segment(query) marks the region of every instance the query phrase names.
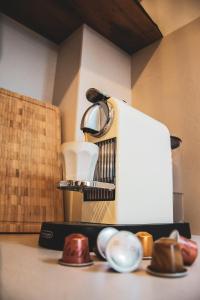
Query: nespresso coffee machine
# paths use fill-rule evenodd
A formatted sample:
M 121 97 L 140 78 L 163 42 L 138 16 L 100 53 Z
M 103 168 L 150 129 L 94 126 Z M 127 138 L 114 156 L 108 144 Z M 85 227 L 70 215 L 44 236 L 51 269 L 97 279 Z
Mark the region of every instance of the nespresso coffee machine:
M 96 237 L 101 229 L 107 226 L 112 226 L 117 228 L 131 231 L 135 233 L 139 231 L 149 231 L 155 239 L 164 236 L 168 236 L 173 229 L 177 229 L 183 235 L 190 238 L 189 223 L 173 223 L 173 197 L 171 152 L 170 135 L 168 129 L 161 123 L 128 105 L 125 101 L 110 97 L 92 88 L 87 91 L 86 97 L 92 104 L 83 115 L 81 123 L 81 129 L 84 133 L 86 141 L 97 144 L 99 148 L 99 155 L 93 181 L 64 180 L 58 183 L 58 189 L 83 193 L 82 217 L 79 223 L 55 223 L 49 222 L 43 223 L 40 235 L 39 244 L 48 248 L 62 250 L 64 238 L 68 233 L 79 232 L 88 236 L 91 250 L 95 244 Z

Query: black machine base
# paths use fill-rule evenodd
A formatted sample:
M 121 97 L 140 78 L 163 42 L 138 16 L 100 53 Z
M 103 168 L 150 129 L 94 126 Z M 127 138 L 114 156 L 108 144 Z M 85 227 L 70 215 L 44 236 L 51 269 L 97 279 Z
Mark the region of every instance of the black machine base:
M 141 224 L 137 225 L 125 224 L 124 225 L 118 224 L 102 224 L 75 222 L 58 223 L 50 222 L 43 222 L 41 230 L 39 240 L 39 245 L 46 248 L 50 249 L 59 250 L 63 250 L 65 236 L 66 236 L 72 233 L 79 233 L 83 234 L 88 237 L 89 241 L 90 251 L 92 251 L 96 245 L 96 241 L 98 234 L 103 228 L 108 227 L 114 227 L 119 230 L 126 230 L 131 232 L 136 233 L 140 231 L 144 231 L 148 232 L 152 235 L 154 240 L 155 240 L 161 237 L 167 237 L 174 229 L 178 230 L 181 235 L 187 238 L 191 238 L 191 235 L 189 223 L 178 223 L 156 224 L 147 224 L 143 225 Z

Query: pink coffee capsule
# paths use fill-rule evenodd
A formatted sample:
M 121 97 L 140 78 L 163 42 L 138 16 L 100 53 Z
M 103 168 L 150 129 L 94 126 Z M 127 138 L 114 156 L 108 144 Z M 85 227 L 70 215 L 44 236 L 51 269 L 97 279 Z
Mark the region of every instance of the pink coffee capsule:
M 184 264 L 189 266 L 192 265 L 197 257 L 198 253 L 198 247 L 196 242 L 192 240 L 186 238 L 180 235 L 178 231 L 176 230 L 175 230 L 170 234 L 170 238 L 172 238 L 176 240 L 178 242 L 181 249 L 183 260 Z

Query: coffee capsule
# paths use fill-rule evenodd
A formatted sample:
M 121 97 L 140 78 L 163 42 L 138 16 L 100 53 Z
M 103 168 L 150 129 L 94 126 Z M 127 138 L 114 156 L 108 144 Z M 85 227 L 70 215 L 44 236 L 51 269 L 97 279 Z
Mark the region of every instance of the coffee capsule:
M 151 264 L 149 267 L 152 270 L 156 272 L 163 273 L 177 273 L 185 271 L 184 268 L 183 264 L 183 260 L 180 247 L 178 243 L 173 239 L 167 238 L 162 238 L 154 242 L 153 249 Z
M 92 264 L 93 262 L 90 257 L 89 250 L 88 238 L 85 236 L 81 234 L 75 233 L 77 234 L 71 234 L 66 237 L 65 237 L 63 253 L 62 259 L 59 260 L 59 263 L 63 265 L 70 266 L 87 266 Z
M 184 268 L 182 272 L 172 273 L 163 273 L 152 270 L 150 266 L 148 266 L 146 270 L 149 274 L 160 277 L 174 278 L 178 278 L 186 276 L 188 273 L 187 269 L 185 267 L 185 270 Z
M 153 238 L 151 234 L 147 232 L 137 232 L 136 235 L 139 239 L 142 245 L 143 249 L 143 256 L 144 260 L 146 258 L 151 258 L 152 254 L 153 242 Z
M 143 256 L 143 252 L 141 243 L 139 239 L 133 233 L 126 231 L 119 231 L 119 232 L 112 236 L 109 240 L 107 244 L 105 252 L 106 256 L 106 258 L 109 264 L 115 271 L 120 272 L 128 272 L 135 271 L 139 266 L 141 262 Z
M 189 266 L 192 265 L 197 257 L 198 253 L 198 247 L 196 242 L 192 240 L 186 238 L 180 235 L 178 231 L 177 230 L 173 230 L 169 237 L 176 240 L 176 242 L 178 242 L 180 246 L 182 254 L 184 264 Z
M 103 259 L 107 259 L 106 258 L 105 252 L 106 246 L 110 238 L 115 234 L 119 232 L 118 230 L 112 227 L 107 227 L 103 229 L 102 229 L 98 235 L 97 240 L 97 247 L 98 253 Z

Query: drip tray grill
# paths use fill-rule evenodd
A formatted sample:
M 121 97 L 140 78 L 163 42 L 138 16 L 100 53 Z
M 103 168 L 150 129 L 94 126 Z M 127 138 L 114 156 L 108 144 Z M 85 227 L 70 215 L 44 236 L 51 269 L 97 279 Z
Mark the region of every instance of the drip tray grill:
M 90 181 L 92 182 L 86 181 L 81 181 L 68 180 L 64 181 L 60 181 L 57 185 L 57 188 L 60 189 L 64 190 L 73 191 L 84 192 L 90 190 L 99 189 L 111 191 L 115 189 L 115 185 L 112 183 L 101 182 L 95 181 Z

